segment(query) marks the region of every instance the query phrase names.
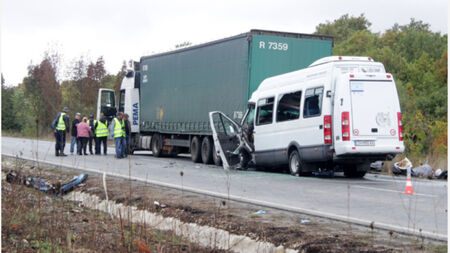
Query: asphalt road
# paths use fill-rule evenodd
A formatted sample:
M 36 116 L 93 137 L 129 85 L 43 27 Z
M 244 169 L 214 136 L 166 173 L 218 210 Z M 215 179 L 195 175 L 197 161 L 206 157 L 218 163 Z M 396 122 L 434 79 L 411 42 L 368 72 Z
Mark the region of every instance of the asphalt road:
M 405 177 L 393 178 L 389 176 L 368 174 L 362 179 L 348 179 L 344 177 L 327 178 L 307 177 L 294 177 L 287 174 L 255 171 L 224 171 L 221 167 L 192 163 L 188 157 L 168 158 L 154 158 L 150 152 L 138 152 L 127 159 L 118 160 L 114 158 L 114 149 L 109 147 L 107 156 L 84 156 L 70 155 L 66 157 L 54 157 L 54 142 L 2 137 L 2 155 L 16 156 L 95 172 L 105 172 L 111 175 L 122 176 L 158 184 L 216 196 L 227 197 L 237 200 L 315 215 L 366 225 L 374 221 L 375 227 L 445 239 L 447 238 L 447 181 L 413 179 L 414 195 L 404 195 Z M 65 145 L 65 153 L 69 153 L 69 145 Z M 179 175 L 183 170 L 183 176 Z

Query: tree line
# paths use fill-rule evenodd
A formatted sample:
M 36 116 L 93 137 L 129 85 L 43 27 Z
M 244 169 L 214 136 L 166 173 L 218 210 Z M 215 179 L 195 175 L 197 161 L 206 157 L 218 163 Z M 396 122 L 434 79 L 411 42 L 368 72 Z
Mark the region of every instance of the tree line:
M 404 137 L 407 154 L 415 156 L 426 155 L 447 159 L 447 34 L 432 32 L 429 24 L 412 19 L 409 24 L 401 25 L 396 24 L 382 33 L 375 33 L 370 30 L 371 24 L 363 14 L 355 17 L 347 14 L 335 20 L 316 25 L 315 33 L 334 36 L 333 55 L 342 55 L 369 56 L 385 65 L 386 71 L 393 74 L 396 81 L 401 103 L 404 129 Z M 35 120 L 39 119 L 38 124 L 42 134 L 49 130 L 51 121 L 63 106 L 68 106 L 71 113 L 79 112 L 84 115 L 95 114 L 98 88 L 112 88 L 118 91 L 126 69 L 126 63 L 115 75 L 106 72 L 104 58 L 100 57 L 94 62 L 81 57 L 70 64 L 68 77 L 63 80 L 57 78 L 60 59 L 59 54 L 47 52 L 39 64 L 29 66 L 27 75 L 18 86 L 7 86 L 2 74 L 1 80 L 2 88 L 2 130 L 15 131 L 27 136 L 35 134 Z

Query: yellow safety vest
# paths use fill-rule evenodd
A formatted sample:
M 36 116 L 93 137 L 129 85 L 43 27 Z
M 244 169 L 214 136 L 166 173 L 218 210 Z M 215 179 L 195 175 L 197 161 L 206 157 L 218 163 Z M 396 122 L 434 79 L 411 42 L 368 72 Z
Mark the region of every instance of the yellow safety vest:
M 62 131 L 66 130 L 66 125 L 63 119 L 63 117 L 65 114 L 66 113 L 62 112 L 59 118 L 56 128 L 56 130 L 58 130 Z
M 123 137 L 124 135 L 122 128 L 123 122 L 124 121 L 120 122 L 117 118 L 114 118 L 115 123 L 114 128 L 113 136 L 115 136 L 112 138 L 116 138 Z
M 97 128 L 96 126 L 95 133 L 96 137 L 107 137 L 108 135 L 108 129 L 107 127 L 108 123 L 106 120 L 105 124 L 100 121 L 98 121 Z M 95 126 L 95 123 L 94 124 Z
M 121 122 L 122 130 L 122 137 L 126 138 L 124 137 L 126 137 L 125 124 L 123 118 Z

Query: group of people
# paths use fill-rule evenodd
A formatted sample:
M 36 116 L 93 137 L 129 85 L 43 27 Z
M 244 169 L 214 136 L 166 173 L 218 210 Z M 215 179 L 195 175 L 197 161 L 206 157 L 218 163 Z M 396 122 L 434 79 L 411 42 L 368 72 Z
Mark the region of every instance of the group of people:
M 115 142 L 116 154 L 116 158 L 120 159 L 126 157 L 130 149 L 130 141 L 131 125 L 128 119 L 128 115 L 122 112 L 118 112 L 113 120 L 112 120 L 108 131 L 108 121 L 102 112 L 100 115 L 100 120 L 94 120 L 94 114 L 89 115 L 89 118 L 85 117 L 81 118 L 81 113 L 75 113 L 75 118 L 72 122 L 71 128 L 69 126 L 68 108 L 66 106 L 56 117 L 51 126 L 54 132 L 56 141 L 55 150 L 55 156 L 68 156 L 64 153 L 64 149 L 66 141 L 66 134 L 71 129 L 71 139 L 70 152 L 73 156 L 75 150 L 74 149 L 76 143 L 76 153 L 79 155 L 87 155 L 87 148 L 89 145 L 89 153 L 93 156 L 93 143 L 95 143 L 95 155 L 101 155 L 101 145 L 103 145 L 103 154 L 107 156 L 107 140 L 109 133 Z

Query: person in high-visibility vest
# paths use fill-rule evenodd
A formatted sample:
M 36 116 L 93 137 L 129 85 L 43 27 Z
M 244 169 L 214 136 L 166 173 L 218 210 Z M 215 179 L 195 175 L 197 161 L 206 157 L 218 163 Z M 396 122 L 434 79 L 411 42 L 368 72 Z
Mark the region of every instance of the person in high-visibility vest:
M 90 114 L 87 123 L 89 125 L 90 129 L 90 136 L 88 140 L 89 147 L 89 151 L 92 156 L 94 154 L 93 151 L 92 147 L 95 140 L 95 143 L 97 143 L 94 129 L 95 123 L 98 121 L 94 120 L 94 115 L 92 114 Z
M 100 120 L 95 122 L 94 126 L 94 130 L 96 138 L 95 151 L 95 155 L 100 155 L 101 147 L 101 143 L 103 143 L 103 154 L 106 155 L 107 153 L 107 147 L 108 127 L 108 122 L 103 113 L 101 113 L 100 116 Z
M 58 113 L 55 119 L 52 123 L 52 129 L 53 129 L 56 141 L 55 148 L 55 155 L 58 156 L 67 156 L 64 152 L 65 145 L 66 139 L 66 133 L 68 133 L 70 128 L 69 125 L 69 117 L 67 116 L 67 112 L 69 111 L 68 107 L 64 107 L 62 111 L 63 112 Z
M 124 158 L 124 150 L 123 150 L 125 145 L 124 142 L 125 133 L 124 131 L 123 112 L 118 112 L 115 117 L 111 122 L 110 130 L 111 132 L 111 136 L 114 140 L 115 143 L 116 157 L 118 159 Z

